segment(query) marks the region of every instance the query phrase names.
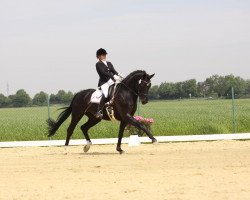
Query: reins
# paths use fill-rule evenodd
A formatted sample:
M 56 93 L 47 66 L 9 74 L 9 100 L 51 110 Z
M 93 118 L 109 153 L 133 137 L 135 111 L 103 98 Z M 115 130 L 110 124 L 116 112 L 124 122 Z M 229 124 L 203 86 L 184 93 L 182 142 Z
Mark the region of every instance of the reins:
M 126 83 L 120 82 L 122 84 L 128 89 L 133 92 L 136 96 L 140 96 L 141 94 L 146 95 L 148 95 L 146 93 L 142 93 L 136 92 L 125 84 Z M 146 83 L 149 84 L 149 82 L 142 80 L 141 81 Z M 116 92 L 119 90 L 117 89 L 115 92 Z M 115 95 L 114 94 L 114 96 L 115 96 Z

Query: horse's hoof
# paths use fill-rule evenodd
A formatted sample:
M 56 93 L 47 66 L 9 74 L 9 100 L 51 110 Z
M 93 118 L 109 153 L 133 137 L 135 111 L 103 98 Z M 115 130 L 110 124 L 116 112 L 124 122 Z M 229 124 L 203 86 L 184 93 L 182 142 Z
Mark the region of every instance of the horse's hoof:
M 90 147 L 89 143 L 88 145 L 85 145 L 83 150 L 84 150 L 85 153 L 89 151 Z
M 120 150 L 119 152 L 120 154 L 124 154 L 127 153 L 123 150 Z
M 155 138 L 152 140 L 152 144 L 158 144 L 158 142 Z
M 90 146 L 89 145 L 85 145 L 83 149 L 83 150 L 85 153 L 89 151 L 88 150 L 90 149 Z
M 92 143 L 88 142 L 87 141 L 87 145 L 85 145 L 83 149 L 85 153 L 88 152 Z

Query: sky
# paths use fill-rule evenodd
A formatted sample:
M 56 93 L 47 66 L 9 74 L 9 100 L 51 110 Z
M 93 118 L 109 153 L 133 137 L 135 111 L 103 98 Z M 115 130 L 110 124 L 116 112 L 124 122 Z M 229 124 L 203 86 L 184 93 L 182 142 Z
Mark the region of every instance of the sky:
M 104 47 L 108 53 L 108 60 L 112 62 L 116 70 L 126 76 L 131 72 L 138 69 L 146 70 L 148 74 L 156 73 L 151 83 L 155 85 L 165 81 L 170 82 L 182 81 L 194 78 L 198 81 L 203 81 L 208 77 L 214 74 L 224 75 L 233 74 L 246 79 L 250 79 L 250 0 L 244 0 L 125 0 L 70 0 L 0 0 L 0 93 L 6 94 L 7 82 L 9 86 L 9 94 L 13 94 L 19 89 L 24 89 L 32 96 L 42 90 L 50 94 L 55 93 L 61 89 L 74 92 L 89 88 L 96 88 L 99 79 L 95 66 L 97 60 L 95 56 L 96 50 Z

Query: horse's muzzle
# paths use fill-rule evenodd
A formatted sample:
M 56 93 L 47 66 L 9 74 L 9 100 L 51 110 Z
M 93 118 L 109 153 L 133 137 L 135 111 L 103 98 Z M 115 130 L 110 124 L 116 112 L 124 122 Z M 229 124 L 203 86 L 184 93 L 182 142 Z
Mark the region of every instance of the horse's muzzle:
M 142 104 L 144 104 L 148 103 L 148 99 L 146 97 L 145 99 L 141 99 Z

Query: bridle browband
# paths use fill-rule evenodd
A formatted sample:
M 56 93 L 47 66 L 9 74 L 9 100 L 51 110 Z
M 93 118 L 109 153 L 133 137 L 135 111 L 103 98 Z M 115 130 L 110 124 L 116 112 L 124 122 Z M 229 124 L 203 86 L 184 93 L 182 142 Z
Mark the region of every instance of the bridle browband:
M 151 82 L 151 81 L 148 82 L 144 80 L 140 79 L 139 81 L 144 82 L 147 84 L 148 87 Z
M 121 82 L 120 83 L 122 84 L 131 91 L 135 94 L 135 95 L 140 97 L 141 95 L 145 95 L 145 96 L 148 94 L 142 93 L 140 93 L 135 91 L 126 85 L 125 83 Z M 145 82 L 147 85 L 148 87 L 151 82 L 150 81 L 148 82 L 144 80 L 141 79 L 138 81 L 143 82 Z

